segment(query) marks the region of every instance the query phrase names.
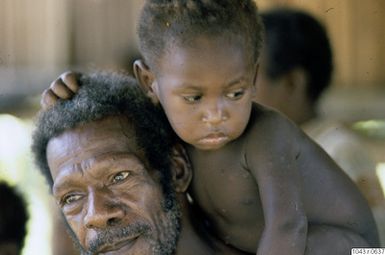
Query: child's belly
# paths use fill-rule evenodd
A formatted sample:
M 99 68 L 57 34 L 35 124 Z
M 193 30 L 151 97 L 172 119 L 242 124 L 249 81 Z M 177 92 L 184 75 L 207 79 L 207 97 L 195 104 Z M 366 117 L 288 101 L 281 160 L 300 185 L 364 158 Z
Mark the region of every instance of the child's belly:
M 248 214 L 247 216 L 251 215 L 251 212 L 247 213 L 246 212 L 249 208 L 245 210 L 241 206 L 239 209 L 239 215 L 235 212 L 228 212 L 227 215 L 214 215 L 212 222 L 214 231 L 217 236 L 227 244 L 246 252 L 253 253 L 257 251 L 259 241 L 263 232 L 264 224 L 263 218 L 262 214 L 252 213 L 253 217 L 244 217 L 244 214 Z M 230 218 L 225 217 L 230 215 Z
M 258 190 L 255 180 L 248 172 L 242 169 L 236 170 L 234 168 L 228 173 L 224 172 L 217 176 L 210 176 L 216 180 L 214 183 L 211 177 L 199 180 L 195 178 L 192 185 L 193 194 L 191 194 L 194 200 L 205 213 L 209 221 L 209 223 L 216 236 L 228 244 L 246 252 L 255 253 L 264 227 L 264 220 L 262 208 Z

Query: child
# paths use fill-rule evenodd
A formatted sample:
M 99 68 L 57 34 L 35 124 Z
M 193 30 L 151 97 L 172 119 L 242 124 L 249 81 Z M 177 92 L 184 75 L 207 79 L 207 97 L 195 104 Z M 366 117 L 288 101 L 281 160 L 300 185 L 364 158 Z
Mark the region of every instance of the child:
M 272 111 L 252 103 L 255 89 L 262 30 L 255 5 L 251 0 L 160 1 L 150 0 L 145 3 L 138 27 L 141 50 L 145 61 L 135 61 L 134 70 L 137 78 L 153 101 L 162 106 L 175 132 L 184 142 L 194 169 L 193 181 L 189 191 L 193 201 L 205 215 L 209 230 L 230 245 L 246 252 L 260 254 L 304 254 L 306 242 L 308 224 L 323 224 L 340 227 L 361 235 L 371 247 L 378 245 L 378 238 L 372 216 L 366 202 L 353 184 L 324 152 L 287 119 Z M 63 75 L 43 94 L 43 101 L 49 103 L 58 97 L 65 98 L 76 92 L 76 82 L 72 75 Z
M 260 66 L 256 85 L 257 91 L 255 101 L 279 110 L 300 127 L 329 154 L 344 171 L 356 184 L 370 205 L 380 234 L 384 238 L 379 240 L 385 244 L 385 199 L 379 179 L 376 174 L 376 163 L 371 157 L 365 145 L 358 136 L 343 123 L 334 119 L 326 118 L 318 114 L 319 103 L 323 93 L 330 87 L 333 73 L 333 54 L 327 31 L 321 22 L 309 13 L 299 9 L 280 7 L 261 13 L 262 20 L 265 27 L 264 46 L 259 60 Z
M 25 199 L 18 191 L 15 187 L 11 186 L 6 182 L 0 179 L 0 202 L 1 206 L 0 215 L 0 254 L 5 255 L 16 255 L 21 254 L 25 242 L 24 241 L 27 234 L 27 222 L 29 218 L 27 206 Z

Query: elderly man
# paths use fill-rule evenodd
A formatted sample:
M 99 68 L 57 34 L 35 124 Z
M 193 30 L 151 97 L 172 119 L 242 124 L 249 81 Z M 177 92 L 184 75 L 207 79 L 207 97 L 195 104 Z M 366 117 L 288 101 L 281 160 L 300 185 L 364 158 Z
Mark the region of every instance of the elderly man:
M 83 254 L 175 254 L 179 255 L 198 254 L 248 254 L 219 241 L 212 235 L 197 209 L 193 207 L 193 202 L 188 202 L 186 192 L 191 180 L 191 170 L 183 148 L 179 146 L 162 111 L 154 106 L 138 88 L 132 78 L 114 74 L 96 74 L 82 75 L 79 80 L 80 89 L 71 100 L 61 101 L 40 115 L 34 135 L 33 150 L 39 167 L 46 177 L 55 198 L 60 207 L 75 242 Z M 353 242 L 357 246 L 364 245 L 356 234 L 330 226 L 322 226 L 310 225 L 306 254 L 346 254 L 346 250 Z
M 153 106 L 138 89 L 133 79 L 115 74 L 96 74 L 83 75 L 80 81 L 83 87 L 73 99 L 59 103 L 40 115 L 34 135 L 33 149 L 37 163 L 49 182 L 55 199 L 60 207 L 75 241 L 82 254 L 215 254 L 244 254 L 201 233 L 195 227 L 190 216 L 185 192 L 191 179 L 191 172 L 182 147 L 173 144 L 175 140 L 161 111 Z

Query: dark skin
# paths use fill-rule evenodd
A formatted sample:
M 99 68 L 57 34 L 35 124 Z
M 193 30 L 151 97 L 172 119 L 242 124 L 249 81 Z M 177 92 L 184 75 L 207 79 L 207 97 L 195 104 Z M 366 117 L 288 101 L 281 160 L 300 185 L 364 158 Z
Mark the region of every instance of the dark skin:
M 276 113 L 252 103 L 258 66 L 249 59 L 244 47 L 234 42 L 224 42 L 218 38 L 206 38 L 202 37 L 193 42 L 194 47 L 186 47 L 175 45 L 159 61 L 156 70 L 151 70 L 141 61 L 136 62 L 135 71 L 139 80 L 155 103 L 161 104 L 174 130 L 185 143 L 194 169 L 193 179 L 189 192 L 195 203 L 204 214 L 212 233 L 230 246 L 249 253 L 266 254 L 281 254 L 283 249 L 288 254 L 304 254 L 307 241 L 317 235 L 318 231 L 313 231 L 313 226 L 320 224 L 335 226 L 353 233 L 354 238 L 349 239 L 342 253 L 337 245 L 320 238 L 318 244 L 326 254 L 344 254 L 353 246 L 377 245 L 378 240 L 373 219 L 366 202 L 352 183 L 326 154 L 289 121 Z M 59 79 L 48 91 L 59 91 L 64 79 Z M 333 240 L 342 240 L 346 233 L 337 231 Z M 43 102 L 55 101 L 55 97 L 44 96 Z M 308 247 L 305 254 L 315 254 L 313 250 Z M 312 224 L 307 234 L 307 223 Z
M 252 103 L 258 67 L 248 56 L 246 49 L 240 42 L 228 42 L 219 37 L 201 37 L 197 38 L 186 47 L 177 44 L 169 46 L 168 52 L 161 57 L 153 70 L 139 62 L 135 67 L 136 75 L 154 101 L 161 104 L 174 130 L 185 143 L 194 169 L 193 181 L 190 190 L 191 196 L 206 214 L 216 235 L 226 242 L 242 250 L 252 252 L 258 250 L 257 254 L 279 254 L 283 249 L 289 254 L 303 254 L 306 241 L 306 231 L 307 223 L 325 224 L 347 228 L 364 236 L 372 246 L 378 242 L 373 219 L 366 202 L 353 184 L 327 155 L 296 127 L 286 119 L 274 112 Z M 321 206 L 318 201 L 325 201 Z
M 299 170 L 301 180 L 303 205 L 309 224 L 325 224 L 343 227 L 361 234 L 373 242 L 377 242 L 375 227 L 366 203 L 352 182 L 337 168 L 332 160 L 325 155 L 322 150 L 304 135 L 292 127 L 290 123 L 279 118 L 272 113 L 255 107 L 255 112 L 259 112 L 258 122 L 247 130 L 242 137 L 247 141 L 260 141 L 256 143 L 244 143 L 239 139 L 219 150 L 205 153 L 188 147 L 188 151 L 194 168 L 194 176 L 190 191 L 213 223 L 212 227 L 214 232 L 224 240 L 237 247 L 244 243 L 243 251 L 255 249 L 264 228 L 263 204 L 275 199 L 274 196 L 280 196 L 271 189 L 271 182 L 277 182 L 281 176 L 269 176 L 266 171 L 271 171 L 278 168 L 283 169 L 282 165 L 288 167 L 295 167 Z M 287 129 L 285 133 L 268 135 L 262 131 L 279 124 L 280 128 L 286 125 Z M 279 151 L 289 148 L 294 153 L 285 157 L 270 151 Z M 284 215 L 287 210 L 270 212 Z M 286 148 L 282 146 L 282 140 L 287 140 Z M 259 189 L 255 185 L 255 179 L 258 179 Z M 261 199 L 257 198 L 251 194 L 259 194 Z M 269 145 L 269 150 L 266 150 L 266 141 Z M 204 178 L 200 170 L 205 170 Z M 285 193 L 282 197 L 288 197 Z M 235 164 L 237 158 L 239 163 Z
M 260 60 L 260 66 L 258 78 L 256 85 L 257 89 L 255 100 L 259 103 L 278 110 L 306 131 L 308 123 L 318 118 L 317 113 L 317 101 L 313 100 L 308 96 L 307 91 L 310 85 L 308 75 L 306 69 L 300 66 L 296 66 L 279 77 L 274 79 L 270 78 L 266 72 L 267 62 L 267 52 L 263 51 Z M 375 171 L 367 169 L 362 171 L 362 175 L 354 181 L 369 203 L 370 207 L 374 208 L 385 205 L 384 196 L 378 178 L 372 173 Z
M 307 242 L 306 254 L 346 254 L 352 245 L 359 246 L 365 246 L 366 242 L 356 233 L 340 228 L 329 226 L 323 226 L 315 224 L 310 224 L 309 226 Z M 241 217 L 242 221 L 245 216 L 240 213 L 246 211 L 246 216 L 250 218 L 247 214 L 249 210 L 261 211 L 259 199 L 253 200 L 251 196 L 246 196 L 239 194 L 239 188 L 237 192 L 237 186 L 232 185 L 227 187 L 228 192 L 223 192 L 216 186 L 207 193 L 217 192 L 216 197 L 222 197 L 222 203 L 215 206 L 224 210 L 219 210 L 211 209 L 219 212 L 224 222 L 228 219 L 223 217 L 224 216 Z M 243 179 L 253 182 L 250 173 L 242 168 L 243 169 L 238 169 L 238 174 L 229 171 L 217 172 L 211 171 L 213 178 L 216 178 L 216 181 L 221 180 L 227 183 L 226 179 L 234 183 L 240 182 L 241 180 L 245 188 L 247 183 Z M 334 181 L 330 184 L 330 179 L 324 182 L 329 186 L 338 185 L 339 179 L 346 186 L 348 190 L 352 190 L 355 195 L 356 191 L 349 181 L 346 181 L 346 177 L 338 171 L 332 171 L 330 175 L 335 175 Z M 323 199 L 318 201 L 331 201 L 335 200 L 335 189 L 328 189 L 322 190 L 322 187 L 318 187 L 322 191 L 313 191 Z M 193 215 L 192 219 L 196 219 L 194 225 L 202 226 L 202 222 L 205 221 L 203 217 L 196 217 L 199 215 L 196 210 L 192 211 L 186 207 L 182 214 L 189 215 Z M 220 155 L 217 153 L 210 153 L 209 156 L 212 162 L 224 162 L 220 165 L 227 165 L 224 169 L 228 169 L 228 165 L 223 160 L 219 161 L 214 159 Z M 247 227 L 247 231 L 241 231 L 235 234 L 237 235 L 251 236 L 246 234 L 250 231 L 250 223 L 246 223 L 244 227 Z M 317 198 L 312 197 L 310 193 L 308 198 L 309 207 L 316 202 Z M 318 181 L 310 177 L 313 173 L 304 171 L 304 178 L 309 179 L 313 179 L 313 183 Z M 66 80 L 71 79 L 76 79 L 76 75 L 73 73 L 67 73 L 62 76 L 68 76 Z M 263 221 L 259 221 L 260 227 L 262 227 L 253 231 L 260 233 L 263 226 Z M 310 182 L 306 186 L 310 190 L 317 186 Z M 319 150 L 318 146 L 311 143 L 306 145 L 311 147 L 314 149 Z M 224 250 L 220 252 L 211 251 L 207 254 L 232 254 L 230 253 L 220 253 Z M 199 171 L 199 162 L 195 161 L 194 166 L 197 170 L 195 172 Z M 331 210 L 330 214 L 337 213 L 341 213 L 340 209 L 336 208 L 333 213 Z M 197 182 L 197 178 L 194 178 L 194 183 L 200 183 L 206 186 L 206 182 Z M 192 184 L 189 189 L 196 189 L 197 184 Z M 231 143 L 231 147 L 239 146 L 239 143 Z M 270 112 L 266 112 L 264 117 L 271 116 Z M 352 198 L 350 195 L 348 197 L 349 201 L 343 201 L 348 204 Z M 325 159 L 330 164 L 334 164 L 329 159 Z M 219 233 L 212 233 L 207 236 L 217 235 Z M 297 160 L 306 164 L 306 160 Z M 324 204 L 316 205 L 319 207 L 325 206 L 325 202 Z M 261 108 L 256 108 L 256 110 L 266 111 Z M 188 204 L 184 197 L 183 204 Z M 53 98 L 49 101 L 54 101 L 58 98 Z M 195 155 L 190 152 L 190 156 L 195 157 Z M 303 137 L 303 133 L 299 133 L 300 137 Z M 227 153 L 233 154 L 230 149 Z M 42 99 L 46 102 L 47 97 Z M 207 192 L 202 192 L 198 194 L 204 194 Z M 336 219 L 334 214 L 332 218 Z M 320 175 L 315 172 L 316 176 Z M 314 212 L 317 213 L 316 207 Z M 238 230 L 235 228 L 234 233 Z M 215 239 L 211 238 L 210 242 Z M 272 116 L 276 116 L 274 112 Z M 250 185 L 254 187 L 254 183 Z M 328 198 L 333 197 L 329 200 L 326 198 Z M 209 230 L 203 230 L 204 231 L 211 231 Z M 342 242 L 346 239 L 346 242 Z M 326 176 L 322 178 L 327 178 Z
M 166 254 L 164 253 L 153 253 L 153 244 L 150 240 L 157 241 L 160 237 L 163 243 L 167 242 L 169 233 L 176 231 L 169 223 L 168 215 L 161 208 L 159 201 L 163 201 L 164 197 L 157 172 L 148 168 L 143 152 L 139 149 L 135 141 L 133 128 L 129 121 L 123 116 L 115 116 L 92 122 L 73 129 L 67 130 L 62 134 L 50 140 L 47 149 L 47 157 L 54 183 L 53 188 L 53 194 L 77 240 L 79 244 L 84 250 L 88 250 L 98 234 L 105 232 L 113 233 L 122 228 L 127 228 L 127 235 L 111 237 L 111 242 L 98 246 L 92 254 Z M 208 235 L 202 235 L 195 226 L 194 218 L 189 216 L 190 211 L 185 192 L 191 180 L 191 172 L 182 147 L 177 145 L 173 150 L 171 171 L 173 176 L 173 185 L 177 194 L 177 201 L 182 213 L 181 223 L 183 227 L 178 237 L 177 245 L 173 254 L 189 255 L 187 254 L 217 254 L 240 255 L 244 253 L 225 245 L 218 240 Z M 145 231 L 132 229 L 134 224 L 144 224 L 151 227 Z
M 250 117 L 258 113 L 252 111 L 252 102 L 257 65 L 244 60 L 249 59 L 240 45 L 202 37 L 196 39 L 194 48 L 174 47 L 171 54 L 161 57 L 154 79 L 148 86 L 163 108 L 175 132 L 186 144 L 195 171 L 190 194 L 211 221 L 214 233 L 227 243 L 242 250 L 259 254 L 277 254 L 284 249 L 289 254 L 303 254 L 305 249 L 307 229 L 306 215 L 302 203 L 301 194 L 297 188 L 301 185 L 298 173 L 294 167 L 287 168 L 279 174 L 275 169 L 284 165 L 286 161 L 268 167 L 266 158 L 256 164 L 249 161 L 247 166 L 245 159 L 247 153 L 251 159 L 258 155 L 267 155 L 259 148 L 246 146 L 246 141 L 258 141 L 246 135 L 249 129 L 254 130 L 255 125 L 251 125 Z M 239 199 L 256 201 L 253 206 L 239 210 Z M 214 174 L 222 172 L 230 173 L 228 178 Z M 238 200 L 227 199 L 233 193 Z M 147 74 L 140 69 L 137 76 Z M 216 178 L 223 178 L 224 183 L 220 183 Z M 216 165 L 220 160 L 225 165 Z M 234 192 L 228 187 L 234 186 Z M 242 177 L 234 179 L 233 175 Z M 272 179 L 265 179 L 268 175 Z M 217 63 L 221 63 L 220 69 Z

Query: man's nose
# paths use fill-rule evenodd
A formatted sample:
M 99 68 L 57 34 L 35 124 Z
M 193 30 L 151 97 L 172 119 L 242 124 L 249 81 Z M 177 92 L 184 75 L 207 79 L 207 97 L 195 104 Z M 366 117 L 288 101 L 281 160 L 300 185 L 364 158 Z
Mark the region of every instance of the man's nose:
M 228 118 L 228 114 L 225 108 L 225 107 L 224 103 L 219 100 L 217 101 L 211 102 L 205 110 L 202 118 L 203 122 L 213 125 L 217 125 L 227 120 Z
M 104 228 L 117 225 L 122 221 L 125 214 L 124 208 L 113 200 L 108 198 L 106 194 L 100 194 L 103 192 L 93 191 L 89 192 L 88 199 L 87 211 L 86 215 L 84 219 L 85 226 L 88 228 Z

